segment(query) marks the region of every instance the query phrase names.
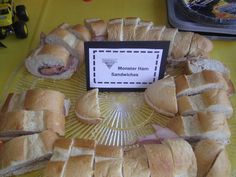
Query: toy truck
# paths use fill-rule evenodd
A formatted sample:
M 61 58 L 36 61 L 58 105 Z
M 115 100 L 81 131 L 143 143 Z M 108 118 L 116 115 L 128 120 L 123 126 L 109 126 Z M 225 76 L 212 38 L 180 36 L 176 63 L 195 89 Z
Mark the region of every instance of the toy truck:
M 17 5 L 15 8 L 14 3 L 14 1 L 12 0 L 0 0 L 0 39 L 3 39 L 9 34 L 15 33 L 16 37 L 19 38 L 26 38 L 28 35 L 28 29 L 26 23 L 29 19 L 29 17 L 26 9 L 24 5 Z

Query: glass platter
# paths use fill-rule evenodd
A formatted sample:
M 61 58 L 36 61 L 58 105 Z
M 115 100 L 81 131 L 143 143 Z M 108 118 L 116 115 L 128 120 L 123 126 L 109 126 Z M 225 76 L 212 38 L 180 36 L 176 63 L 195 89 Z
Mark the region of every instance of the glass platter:
M 86 78 L 84 65 L 81 66 L 71 79 L 67 80 L 48 80 L 36 77 L 28 73 L 23 64 L 16 69 L 9 79 L 4 89 L 4 95 L 1 96 L 1 102 L 3 103 L 8 93 L 13 92 L 20 92 L 32 88 L 44 88 L 58 90 L 65 94 L 72 102 L 69 114 L 66 118 L 66 137 L 70 138 L 74 137 L 78 138 L 95 139 L 101 144 L 110 145 L 125 146 L 133 144 L 137 139 L 137 137 L 151 134 L 155 131 L 150 124 L 158 124 L 164 127 L 169 120 L 170 119 L 157 113 L 150 108 L 145 102 L 142 92 L 99 92 L 99 100 L 101 112 L 104 119 L 102 122 L 96 125 L 89 125 L 79 122 L 76 117 L 74 111 L 74 106 L 77 98 L 86 92 Z M 227 146 L 227 149 L 232 167 L 232 177 L 236 177 L 236 119 L 235 115 L 229 121 L 231 132 L 231 144 Z M 42 177 L 42 169 L 28 174 L 20 175 L 19 177 Z M 181 73 L 181 70 L 167 70 L 168 75 L 176 75 Z M 235 103 L 235 96 L 233 96 L 231 100 Z

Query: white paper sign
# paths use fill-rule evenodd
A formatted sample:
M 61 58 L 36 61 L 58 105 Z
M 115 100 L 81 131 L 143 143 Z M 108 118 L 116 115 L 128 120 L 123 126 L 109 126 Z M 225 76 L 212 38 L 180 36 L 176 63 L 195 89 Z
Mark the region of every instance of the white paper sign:
M 160 78 L 160 73 L 163 72 L 163 67 L 161 71 L 161 64 L 163 65 L 163 49 L 154 48 L 134 48 L 130 47 L 124 48 L 96 48 L 90 47 L 87 52 L 88 52 L 87 64 L 88 64 L 87 72 L 88 76 L 89 76 L 87 80 L 89 88 L 102 88 L 106 90 L 109 89 L 144 89 L 155 81 Z

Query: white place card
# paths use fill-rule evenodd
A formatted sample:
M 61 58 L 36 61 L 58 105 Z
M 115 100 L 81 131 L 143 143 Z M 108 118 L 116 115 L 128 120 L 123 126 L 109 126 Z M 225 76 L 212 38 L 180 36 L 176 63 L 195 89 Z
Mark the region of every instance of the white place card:
M 88 89 L 97 88 L 101 91 L 132 91 L 143 90 L 148 87 L 148 85 L 163 77 L 165 70 L 165 65 L 168 52 L 169 42 L 165 41 L 139 41 L 137 42 L 86 42 L 85 45 L 86 67 L 87 81 L 87 85 Z

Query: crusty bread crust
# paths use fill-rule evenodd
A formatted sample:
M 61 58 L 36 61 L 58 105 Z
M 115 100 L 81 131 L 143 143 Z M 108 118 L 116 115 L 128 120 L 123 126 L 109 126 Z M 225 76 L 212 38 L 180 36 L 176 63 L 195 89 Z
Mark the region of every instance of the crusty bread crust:
M 140 18 L 136 17 L 127 17 L 129 18 L 125 18 L 124 21 L 123 31 L 124 37 L 123 36 L 124 41 L 134 41 L 135 39 L 135 34 L 137 26 L 140 20 Z
M 91 35 L 88 29 L 88 28 L 83 25 L 79 24 L 74 25 L 73 27 L 71 27 L 70 31 L 80 39 L 84 41 L 90 41 L 91 39 Z
M 189 51 L 190 47 L 190 46 L 192 39 L 194 33 L 190 32 L 177 32 L 177 33 L 174 40 L 173 47 L 171 54 L 171 57 L 175 59 L 182 58 L 186 57 Z
M 149 106 L 150 105 L 153 108 L 158 112 L 167 116 L 173 117 L 178 111 L 176 95 L 176 91 L 175 87 L 174 78 L 172 77 L 168 77 L 170 78 L 165 78 L 157 81 L 152 84 L 145 90 L 144 95 L 145 100 Z
M 95 153 L 96 157 L 100 157 L 115 158 L 122 158 L 123 156 L 123 152 L 121 147 L 112 146 L 98 145 L 97 144 L 95 151 Z
M 138 41 L 144 41 L 146 38 L 146 36 L 148 32 L 151 28 L 153 26 L 153 22 L 149 21 L 140 21 L 137 26 L 136 28 L 135 35 L 135 40 Z
M 196 177 L 197 175 L 197 164 L 196 160 L 195 155 L 191 146 L 191 145 L 184 140 L 180 139 L 173 139 L 171 140 L 164 140 L 163 144 L 165 144 L 170 148 L 172 155 L 174 166 L 174 172 L 175 176 L 181 176 Z
M 126 177 L 150 177 L 150 173 L 148 161 L 148 158 L 145 150 L 144 147 L 136 147 L 138 148 L 133 148 L 129 150 L 124 152 L 123 169 L 123 176 Z
M 170 149 L 167 145 L 163 144 L 147 144 L 149 145 L 144 145 L 148 158 L 149 166 L 151 174 L 151 176 L 156 177 L 171 177 L 175 176 L 174 173 L 174 166 L 172 154 Z
M 215 161 L 220 152 L 224 149 L 224 144 L 221 143 L 214 140 L 208 139 L 204 140 L 202 140 L 196 144 L 195 149 L 194 147 L 194 152 L 197 160 L 198 172 L 197 176 L 200 177 L 205 177 L 207 173 L 208 173 Z
M 211 41 L 205 37 L 196 33 L 194 33 L 191 44 L 188 55 L 190 57 L 196 57 L 194 56 L 203 57 L 207 57 L 208 59 L 209 52 L 213 49 L 213 45 Z
M 79 97 L 79 98 L 76 104 L 75 111 L 76 114 L 79 119 L 80 120 L 85 123 L 93 124 L 97 124 L 98 123 L 102 120 L 100 110 L 98 96 L 98 89 L 94 89 L 87 92 L 87 93 Z
M 123 41 L 123 19 L 121 18 L 116 18 L 118 19 L 113 19 L 109 20 L 107 27 L 108 39 L 108 41 Z
M 44 45 L 40 48 L 38 53 L 35 55 L 50 55 L 54 56 L 54 57 L 59 59 L 64 65 L 65 66 L 67 65 L 70 53 L 63 46 L 51 44 L 46 44 Z
M 37 88 L 36 89 L 28 90 L 25 97 L 24 107 L 29 110 L 48 110 L 56 112 L 64 115 L 64 102 L 65 96 L 61 92 L 53 90 L 50 90 Z
M 154 41 L 152 40 L 156 41 L 161 40 L 161 38 L 162 34 L 166 27 L 164 26 L 152 26 L 147 32 L 145 37 L 144 39 L 148 41 Z
M 85 19 L 84 22 L 86 27 L 89 29 L 92 36 L 92 37 L 101 36 L 106 36 L 107 34 L 107 24 L 104 20 L 98 19 Z
M 211 89 L 223 89 L 227 91 L 228 90 L 228 86 L 227 83 L 222 74 L 211 70 L 204 70 L 201 72 L 196 73 L 189 75 L 182 75 L 178 76 L 175 80 L 176 87 L 176 91 L 177 97 L 180 97 L 186 95 L 191 95 L 198 94 L 204 91 Z

